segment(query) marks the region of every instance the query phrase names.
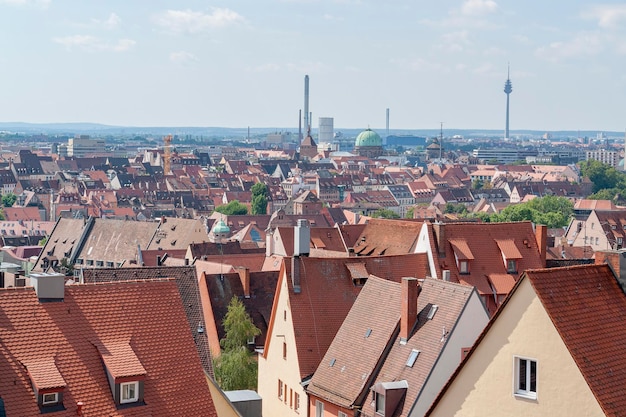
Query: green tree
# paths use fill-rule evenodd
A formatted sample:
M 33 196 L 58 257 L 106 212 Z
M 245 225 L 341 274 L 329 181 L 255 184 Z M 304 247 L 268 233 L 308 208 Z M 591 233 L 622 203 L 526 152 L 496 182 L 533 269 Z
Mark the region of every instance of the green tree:
M 410 207 L 407 211 L 405 217 L 405 218 L 409 219 L 413 219 L 414 217 L 415 207 Z
M 589 178 L 593 184 L 593 192 L 595 193 L 604 189 L 609 189 L 617 187 L 620 182 L 624 183 L 625 176 L 614 168 L 596 160 L 588 160 L 580 163 L 581 173 L 583 176 Z
M 251 208 L 252 214 L 267 214 L 267 210 L 268 194 L 269 194 L 268 187 L 264 184 L 259 182 L 252 186 L 251 190 L 252 194 L 252 201 Z
M 477 178 L 472 181 L 472 186 L 471 184 L 472 189 L 478 190 L 483 188 L 484 186 L 484 181 L 478 178 Z
M 9 194 L 4 194 L 2 197 L 2 205 L 5 207 L 12 207 L 16 200 L 17 200 L 17 196 L 16 195 L 12 193 L 7 193 Z
M 257 364 L 252 353 L 248 348 L 248 340 L 260 335 L 260 330 L 254 325 L 243 304 L 237 297 L 233 297 L 223 321 L 225 336 L 220 342 L 223 349 L 221 355 L 214 359 L 214 370 L 217 381 L 223 390 L 257 389 Z
M 563 227 L 567 225 L 573 212 L 573 204 L 566 197 L 547 196 L 533 199 L 525 203 L 510 205 L 498 214 L 494 214 L 489 217 L 489 222 L 502 222 L 531 221 L 538 224 L 544 224 L 551 228 Z
M 377 210 L 371 214 L 371 217 L 376 218 L 393 219 L 397 219 L 401 217 L 396 213 L 391 210 L 387 209 L 379 209 Z
M 216 207 L 214 211 L 221 213 L 225 215 L 244 215 L 248 214 L 248 208 L 237 200 L 233 200 L 227 204 Z

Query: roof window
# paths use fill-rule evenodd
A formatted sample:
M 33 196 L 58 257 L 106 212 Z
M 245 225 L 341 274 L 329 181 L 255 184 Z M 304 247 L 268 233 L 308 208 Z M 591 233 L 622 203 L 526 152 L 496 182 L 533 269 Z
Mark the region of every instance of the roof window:
M 432 305 L 428 313 L 427 318 L 428 320 L 432 320 L 438 309 L 438 305 Z
M 417 358 L 418 358 L 420 351 L 415 349 L 412 349 L 408 359 L 407 358 L 406 366 L 412 368 L 415 363 Z

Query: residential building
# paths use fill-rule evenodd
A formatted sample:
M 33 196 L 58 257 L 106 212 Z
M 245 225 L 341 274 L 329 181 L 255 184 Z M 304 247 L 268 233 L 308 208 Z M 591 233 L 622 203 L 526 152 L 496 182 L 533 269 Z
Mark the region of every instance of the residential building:
M 460 362 L 462 350 L 471 346 L 487 324 L 489 316 L 474 288 L 430 278 L 421 279 L 404 277 L 399 283 L 370 276 L 308 385 L 309 408 L 325 416 L 423 416 L 439 391 Z M 353 350 L 358 343 L 358 354 Z
M 586 160 L 596 160 L 617 169 L 619 165 L 620 160 L 620 156 L 619 151 L 614 150 L 602 149 L 597 149 L 593 150 L 586 150 Z
M 2 342 L 0 370 L 4 382 L 0 384 L 0 414 L 10 416 L 34 416 L 42 414 L 53 416 L 152 416 L 156 415 L 217 416 L 205 374 L 200 363 L 175 282 L 171 280 L 93 284 L 66 285 L 62 274 L 31 274 L 31 287 L 0 289 L 0 338 Z
M 626 399 L 619 388 L 626 384 L 626 362 L 619 352 L 626 343 L 626 331 L 623 324 L 626 319 L 626 298 L 609 265 L 587 265 L 571 267 L 533 270 L 525 272 L 460 366 L 448 382 L 427 414 L 431 417 L 514 416 L 614 416 L 621 415 L 626 408 Z
M 105 145 L 106 143 L 104 139 L 92 139 L 86 135 L 82 135 L 78 137 L 68 139 L 67 150 L 67 155 L 70 157 L 80 158 L 92 155 L 101 154 L 105 153 Z

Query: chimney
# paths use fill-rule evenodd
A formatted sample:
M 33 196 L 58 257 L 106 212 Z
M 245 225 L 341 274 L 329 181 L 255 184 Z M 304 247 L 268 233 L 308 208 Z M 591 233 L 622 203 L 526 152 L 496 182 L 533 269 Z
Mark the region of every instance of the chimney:
M 401 343 L 406 343 L 417 321 L 417 304 L 419 289 L 419 283 L 417 278 L 407 277 L 403 277 L 401 284 L 401 293 L 402 303 L 401 307 L 400 340 Z
M 30 283 L 34 288 L 40 302 L 63 301 L 64 297 L 65 281 L 64 275 L 56 273 L 30 273 Z
M 541 264 L 544 269 L 546 266 L 547 238 L 547 225 L 541 225 L 537 224 L 535 227 L 535 235 L 540 255 Z
M 299 256 L 295 256 L 291 258 L 291 278 L 294 291 L 295 294 L 299 294 L 301 292 L 300 279 L 300 263 L 301 261 Z
M 265 244 L 266 254 L 265 252 L 266 257 L 268 257 L 272 256 L 273 252 L 273 238 L 271 230 L 268 228 L 267 230 L 266 228 Z
M 446 257 L 445 243 L 446 244 L 445 232 L 445 228 L 443 223 L 437 222 L 433 224 L 433 228 L 434 236 L 436 241 L 439 257 Z
M 250 298 L 250 269 L 244 266 L 238 266 L 237 271 L 239 275 L 243 289 L 245 299 L 246 298 Z
M 595 252 L 595 265 L 608 264 L 615 276 L 624 293 L 626 293 L 626 250 L 614 251 L 616 250 L 603 250 Z
M 293 256 L 308 256 L 310 252 L 310 227 L 308 221 L 305 219 L 298 219 L 297 224 L 294 229 L 294 245 Z

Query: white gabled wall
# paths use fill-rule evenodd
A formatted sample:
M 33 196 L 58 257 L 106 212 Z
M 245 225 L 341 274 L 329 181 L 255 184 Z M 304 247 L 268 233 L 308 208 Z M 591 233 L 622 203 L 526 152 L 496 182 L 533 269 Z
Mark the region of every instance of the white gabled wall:
M 307 416 L 308 401 L 303 388 L 300 384 L 301 380 L 296 348 L 291 310 L 290 311 L 287 277 L 283 274 L 279 282 L 280 290 L 276 303 L 275 315 L 270 332 L 267 336 L 270 340 L 265 357 L 259 354 L 258 365 L 258 392 L 262 399 L 262 412 L 264 417 L 283 416 L 289 416 L 298 417 Z M 280 379 L 287 387 L 282 400 L 278 398 L 278 383 Z M 299 396 L 300 410 L 295 412 L 293 403 L 296 392 Z M 283 359 L 283 340 L 287 345 L 287 359 Z M 294 394 L 290 401 L 290 389 Z

